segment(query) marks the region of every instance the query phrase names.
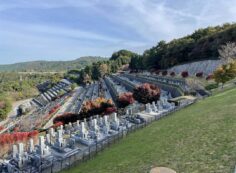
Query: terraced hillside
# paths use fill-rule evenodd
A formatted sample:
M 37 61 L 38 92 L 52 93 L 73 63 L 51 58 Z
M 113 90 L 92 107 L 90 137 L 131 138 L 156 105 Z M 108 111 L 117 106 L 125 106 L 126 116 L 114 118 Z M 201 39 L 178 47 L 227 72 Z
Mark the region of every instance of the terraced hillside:
M 208 98 L 199 102 L 168 117 L 155 122 L 149 126 L 141 130 L 136 131 L 123 140 L 120 141 L 109 148 L 90 161 L 83 163 L 79 166 L 63 172 L 78 173 L 104 173 L 111 172 L 109 173 L 148 172 L 153 166 L 164 166 L 172 168 L 180 173 L 220 173 L 233 172 L 236 159 L 236 140 L 235 136 L 236 132 L 236 105 L 236 89 L 233 89 Z

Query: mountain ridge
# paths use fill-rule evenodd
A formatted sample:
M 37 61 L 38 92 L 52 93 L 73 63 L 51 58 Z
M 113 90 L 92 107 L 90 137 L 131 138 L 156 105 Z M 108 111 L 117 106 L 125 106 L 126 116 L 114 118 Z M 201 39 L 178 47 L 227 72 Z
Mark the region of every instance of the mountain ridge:
M 65 61 L 61 60 L 57 61 L 41 60 L 31 61 L 21 62 L 10 64 L 0 64 L 0 72 L 30 72 L 37 71 L 41 72 L 50 71 L 57 71 L 55 72 L 61 71 L 65 71 L 73 69 L 80 69 L 86 66 L 86 65 L 90 65 L 95 62 L 108 60 L 106 59 L 108 58 L 97 56 L 85 56 L 72 60 Z

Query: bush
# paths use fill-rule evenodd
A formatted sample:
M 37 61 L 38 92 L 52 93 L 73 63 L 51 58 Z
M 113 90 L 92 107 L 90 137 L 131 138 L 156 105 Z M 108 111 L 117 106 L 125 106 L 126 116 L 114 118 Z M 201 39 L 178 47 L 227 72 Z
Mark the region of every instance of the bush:
M 134 103 L 135 99 L 134 101 L 133 94 L 130 92 L 125 92 L 127 93 L 123 93 L 123 94 L 119 96 L 118 101 L 119 107 L 123 108 L 133 103 Z
M 114 107 L 110 107 L 106 108 L 104 113 L 107 115 L 111 114 L 117 111 L 118 110 Z
M 211 80 L 215 77 L 211 74 L 209 74 L 206 78 L 206 80 Z
M 203 72 L 198 72 L 197 74 L 196 72 L 196 77 L 202 78 L 203 76 Z
M 181 74 L 182 77 L 185 78 L 189 76 L 188 71 L 183 71 Z
M 142 85 L 141 85 L 134 89 L 133 95 L 134 99 L 141 103 L 145 103 L 144 104 L 159 100 L 161 91 L 157 86 L 147 83 L 146 83 Z
M 157 70 L 156 69 L 155 74 L 160 75 L 161 71 L 159 70 Z
M 10 100 L 5 97 L 7 96 L 2 96 L 4 95 L 0 96 L 0 120 L 2 120 L 6 118 L 8 114 L 11 110 L 12 106 Z
M 166 70 L 164 71 L 162 71 L 162 76 L 166 76 L 168 73 Z
M 79 114 L 71 113 L 67 113 L 60 115 L 54 118 L 53 121 L 55 127 L 57 127 L 61 125 L 62 124 L 67 124 L 71 122 L 76 122 L 77 120 L 81 120 L 79 116 Z
M 112 104 L 112 100 L 99 97 L 99 98 L 96 99 L 92 101 L 88 101 L 84 103 L 80 114 L 81 117 L 85 118 L 95 115 L 103 115 L 107 113 L 105 112 L 110 112 L 107 110 L 111 110 L 111 108 L 114 110 L 115 110 L 115 107 L 113 103 Z M 109 107 L 110 109 L 108 109 Z
M 38 131 L 34 130 L 36 131 L 26 132 L 19 132 L 9 133 L 1 134 L 0 137 L 0 145 L 11 144 L 13 144 L 20 141 L 24 141 L 34 137 L 38 136 Z
M 174 77 L 176 75 L 175 72 L 171 72 L 170 75 L 170 76 Z
M 205 87 L 206 90 L 211 90 L 217 88 L 218 88 L 218 84 L 216 83 L 212 84 L 210 84 Z

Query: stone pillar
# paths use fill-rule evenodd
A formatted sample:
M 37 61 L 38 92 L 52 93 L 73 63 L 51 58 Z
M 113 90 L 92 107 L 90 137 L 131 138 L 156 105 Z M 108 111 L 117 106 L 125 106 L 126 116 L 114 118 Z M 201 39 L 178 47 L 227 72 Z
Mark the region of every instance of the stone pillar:
M 59 147 L 62 147 L 64 143 L 63 137 L 62 130 L 58 130 L 57 137 L 57 142 Z
M 60 125 L 60 130 L 64 131 L 63 130 L 63 125 Z
M 50 135 L 53 137 L 55 137 L 55 133 L 54 128 L 50 128 L 49 131 Z
M 46 134 L 46 141 L 49 146 L 51 143 L 51 135 L 50 134 Z
M 13 158 L 15 159 L 17 156 L 18 152 L 17 145 L 13 145 Z
M 145 111 L 148 113 L 151 113 L 152 109 L 151 111 L 151 107 L 150 103 L 148 103 L 145 105 L 146 109 Z
M 20 158 L 21 157 L 22 157 L 24 153 L 24 144 L 23 143 L 19 143 L 18 145 L 19 149 L 19 154 L 18 152 Z
M 85 139 L 87 139 L 87 130 L 86 130 L 84 122 L 82 122 L 81 125 L 81 137 Z
M 32 137 L 29 141 L 29 151 L 31 154 L 34 150 L 34 143 Z
M 133 113 L 133 109 L 131 108 L 128 110 L 130 111 L 129 114 L 132 115 Z
M 104 117 L 104 125 L 108 124 L 108 116 L 106 114 Z
M 39 136 L 39 149 L 40 155 L 44 155 L 45 141 L 44 136 Z
M 76 123 L 77 127 L 80 127 L 80 123 L 78 119 Z

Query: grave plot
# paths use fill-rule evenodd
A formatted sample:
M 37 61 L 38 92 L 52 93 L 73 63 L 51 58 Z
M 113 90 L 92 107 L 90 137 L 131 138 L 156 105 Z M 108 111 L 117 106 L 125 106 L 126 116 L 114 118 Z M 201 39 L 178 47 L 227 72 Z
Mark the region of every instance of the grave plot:
M 52 170 L 55 172 L 62 170 L 68 166 L 69 159 L 72 163 L 76 161 L 81 160 L 89 156 L 102 149 L 114 140 L 115 136 L 120 136 L 125 134 L 128 128 L 130 128 L 134 124 L 125 119 L 122 119 L 117 117 L 116 113 L 109 117 L 107 116 L 101 117 L 97 116 L 93 118 L 91 117 L 88 121 L 84 120 L 83 122 L 70 123 L 64 126 L 62 125 L 56 129 L 56 133 L 54 128 L 50 128 L 45 136 L 40 136 L 37 144 L 35 145 L 32 139 L 29 140 L 29 144 L 27 146 L 21 142 L 17 145 L 13 145 L 13 149 L 12 153 L 9 157 L 8 161 L 4 164 L 3 169 L 5 168 L 7 173 L 22 172 L 42 172 L 46 172 Z
M 143 83 L 135 79 L 136 78 L 130 79 L 128 78 L 124 75 L 118 75 L 116 76 L 125 82 L 131 83 L 137 87 L 138 86 L 143 84 Z
M 93 89 L 92 100 L 93 100 L 99 97 L 99 82 L 95 82 Z
M 161 97 L 160 101 L 146 104 L 145 110 L 138 113 L 133 113 L 133 108 L 128 108 L 126 115 L 118 117 L 116 113 L 114 113 L 110 116 L 98 116 L 91 117 L 87 120 L 79 121 L 73 123 L 69 123 L 64 126 L 62 125 L 56 128 L 50 128 L 45 136 L 40 136 L 37 144 L 35 145 L 33 140 L 29 140 L 29 144 L 25 148 L 23 143 L 19 143 L 18 146 L 13 145 L 13 152 L 4 163 L 3 167 L 8 173 L 19 172 L 23 171 L 28 172 L 32 171 L 37 172 L 43 172 L 52 171 L 57 172 L 68 167 L 68 165 L 71 165 L 75 162 L 84 160 L 89 158 L 97 153 L 120 137 L 124 136 L 135 128 L 141 127 L 146 122 L 156 120 L 166 115 L 170 112 L 175 109 L 175 106 L 167 101 L 167 97 Z
M 105 76 L 104 81 L 107 86 L 109 92 L 111 96 L 113 101 L 116 105 L 117 107 L 118 103 L 117 100 L 121 94 L 128 92 L 128 90 L 120 83 L 116 81 L 109 77 L 106 77 Z
M 76 90 L 76 92 L 72 97 L 71 101 L 68 104 L 67 102 L 67 106 L 66 109 L 62 112 L 57 113 L 59 114 L 63 114 L 61 113 L 69 112 L 76 113 L 78 109 L 79 105 L 79 103 L 80 103 L 82 99 L 85 94 L 86 90 L 82 87 L 80 87 L 80 88 Z
M 136 85 L 130 82 L 131 81 L 126 81 L 118 76 L 119 75 L 113 75 L 109 76 L 112 77 L 110 78 L 114 80 L 112 81 L 114 81 L 118 84 L 124 86 L 127 91 L 132 92 L 135 87 L 136 89 Z
M 104 80 L 105 79 L 101 79 L 101 93 L 102 97 L 106 98 L 107 99 L 113 99 L 106 84 Z
M 168 92 L 171 93 L 172 96 L 175 97 L 183 96 L 186 91 L 187 90 L 185 90 L 181 87 L 177 85 L 169 83 L 164 82 L 165 80 L 164 78 L 160 83 L 160 80 L 155 79 L 151 77 L 147 77 L 138 75 L 124 74 L 122 74 L 126 77 L 130 79 L 136 80 L 143 83 L 150 83 L 154 84 L 158 86 L 163 90 Z

